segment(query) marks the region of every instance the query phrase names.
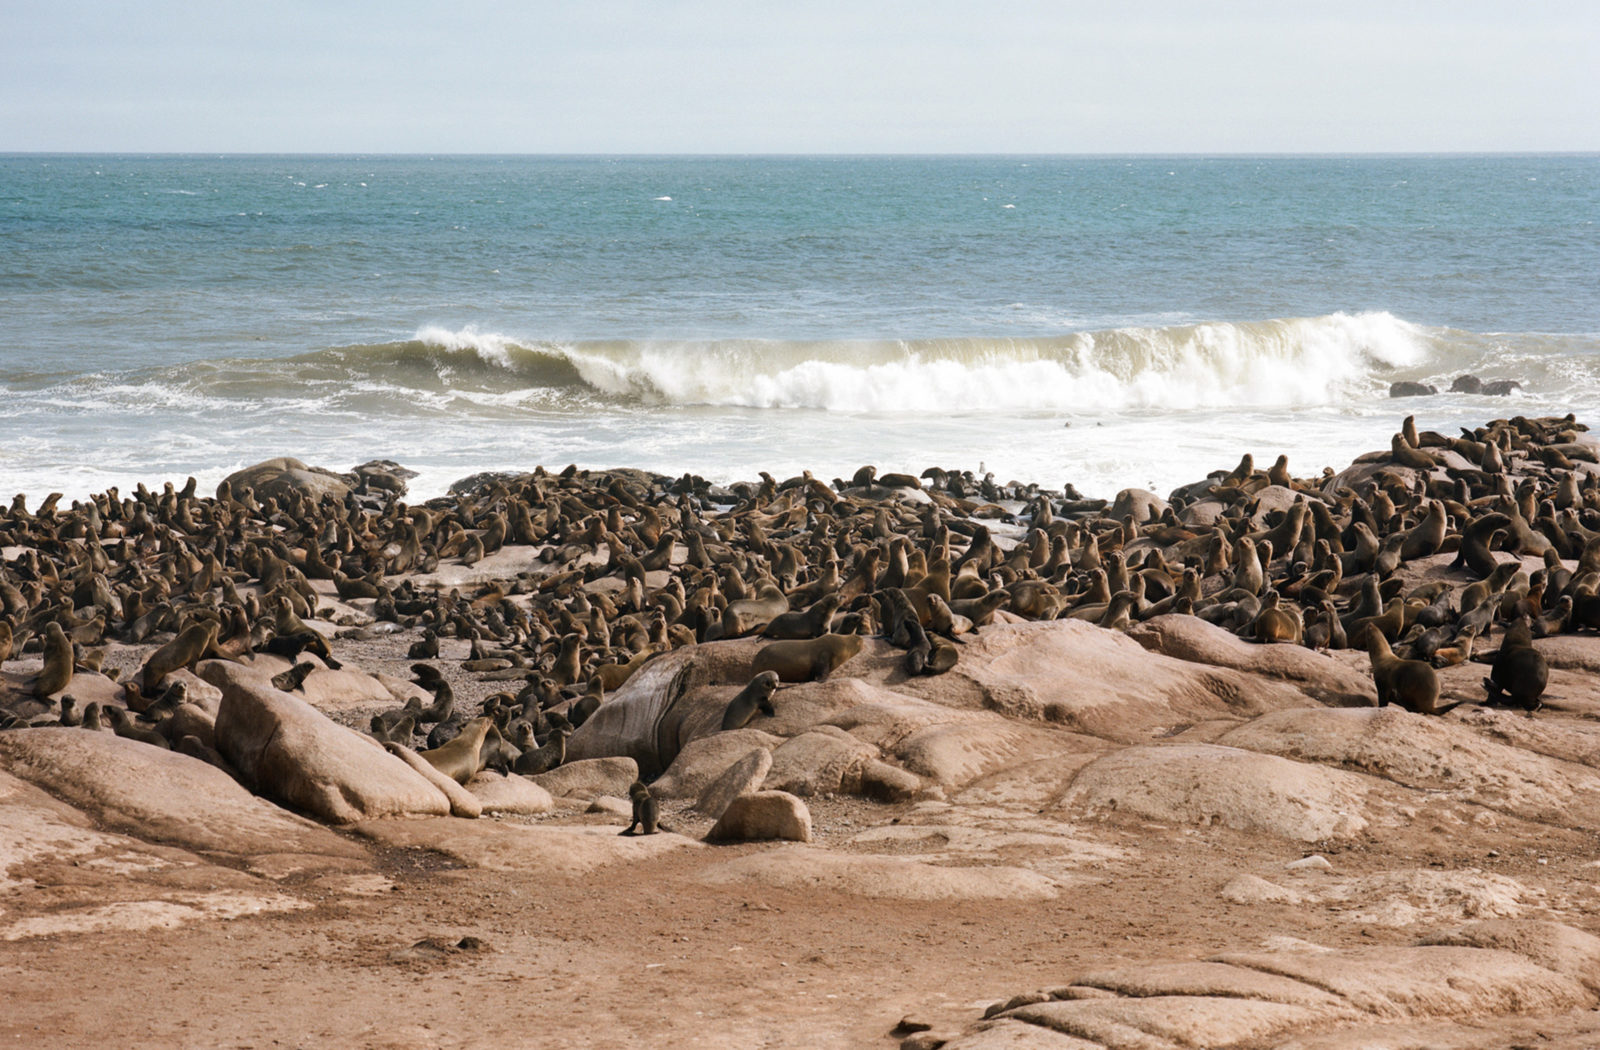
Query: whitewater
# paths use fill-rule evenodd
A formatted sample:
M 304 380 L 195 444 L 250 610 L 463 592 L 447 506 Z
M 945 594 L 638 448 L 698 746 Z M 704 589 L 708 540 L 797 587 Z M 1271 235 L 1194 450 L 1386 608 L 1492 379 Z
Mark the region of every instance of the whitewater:
M 914 473 L 938 464 L 1105 495 L 1132 484 L 1162 491 L 1234 464 L 1242 452 L 1285 454 L 1303 475 L 1382 446 L 1403 415 L 1446 433 L 1502 415 L 1576 412 L 1593 420 L 1600 405 L 1599 164 L 1595 158 L 173 158 L 11 156 L 0 161 L 0 480 L 36 497 L 195 476 L 205 485 L 265 456 L 290 455 L 337 469 L 384 457 L 418 471 L 411 495 L 425 499 L 475 471 L 623 465 L 730 481 L 767 471 L 847 476 L 863 463 Z M 1441 388 L 1466 373 L 1522 384 L 1508 399 L 1451 393 L 1392 400 L 1390 385 L 1405 379 Z

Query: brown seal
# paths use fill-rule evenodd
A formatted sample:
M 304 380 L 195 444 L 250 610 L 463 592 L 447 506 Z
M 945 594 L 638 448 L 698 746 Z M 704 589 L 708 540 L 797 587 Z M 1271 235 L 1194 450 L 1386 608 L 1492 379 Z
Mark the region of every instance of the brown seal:
M 66 688 L 70 684 L 74 671 L 74 655 L 72 643 L 59 623 L 51 621 L 46 625 L 43 646 L 43 667 L 33 681 L 33 692 L 40 697 L 48 697 Z
M 146 693 L 151 693 L 170 672 L 191 667 L 202 658 L 215 642 L 217 628 L 214 622 L 204 621 L 192 624 L 179 633 L 175 638 L 152 653 L 145 663 L 141 675 L 141 683 Z
M 659 804 L 643 781 L 635 781 L 630 787 L 630 795 L 632 802 L 632 821 L 626 829 L 618 834 L 622 836 L 649 835 L 657 833 L 659 821 Z
M 811 640 L 788 640 L 771 643 L 759 651 L 752 662 L 752 672 L 757 675 L 765 671 L 775 671 L 781 681 L 789 683 L 825 680 L 831 673 L 861 650 L 864 640 L 861 635 L 843 635 L 830 633 Z
M 1523 708 L 1531 714 L 1542 705 L 1542 697 L 1548 681 L 1548 666 L 1545 658 L 1533 645 L 1532 633 L 1527 619 L 1519 617 L 1509 629 L 1494 660 L 1490 675 L 1483 679 L 1488 704 L 1508 702 Z
M 1430 664 L 1422 661 L 1402 659 L 1394 655 L 1386 639 L 1380 631 L 1371 630 L 1367 632 L 1368 649 L 1380 707 L 1394 703 L 1418 714 L 1442 714 L 1458 705 L 1453 704 L 1443 708 L 1438 708 L 1439 684 L 1435 670 Z
M 776 714 L 771 698 L 779 683 L 779 675 L 774 671 L 768 670 L 755 675 L 726 708 L 721 725 L 723 731 L 743 728 L 753 719 L 758 710 L 762 713 L 772 717 Z
M 420 753 L 422 758 L 445 775 L 464 785 L 482 768 L 482 748 L 484 739 L 493 723 L 490 718 L 481 717 L 470 720 L 455 738 L 440 747 Z

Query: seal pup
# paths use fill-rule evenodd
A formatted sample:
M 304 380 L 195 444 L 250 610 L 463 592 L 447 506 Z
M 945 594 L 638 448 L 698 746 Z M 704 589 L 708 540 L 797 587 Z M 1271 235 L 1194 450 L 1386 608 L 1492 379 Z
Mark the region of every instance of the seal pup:
M 770 699 L 780 683 L 777 671 L 767 670 L 755 675 L 726 707 L 720 728 L 725 731 L 743 728 L 753 719 L 757 711 L 770 717 L 777 713 Z
M 649 787 L 641 781 L 635 781 L 630 787 L 629 792 L 632 803 L 632 821 L 626 829 L 620 832 L 618 836 L 650 835 L 657 832 L 659 824 L 659 804 L 650 791 Z
M 301 690 L 304 681 L 313 671 L 317 670 L 317 665 L 309 661 L 296 664 L 288 670 L 275 676 L 271 680 L 273 687 L 284 692 L 292 692 Z

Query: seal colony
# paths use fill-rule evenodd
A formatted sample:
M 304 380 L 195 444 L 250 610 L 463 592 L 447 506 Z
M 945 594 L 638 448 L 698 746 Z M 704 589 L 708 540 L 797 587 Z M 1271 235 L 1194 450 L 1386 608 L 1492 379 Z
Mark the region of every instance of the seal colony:
M 1261 471 L 1250 458 L 1165 496 L 1129 489 L 1106 501 L 951 469 L 712 485 L 698 478 L 570 469 L 468 478 L 449 497 L 408 505 L 402 469 L 376 462 L 340 476 L 284 460 L 227 479 L 212 498 L 191 485 L 13 506 L 1 516 L 0 811 L 11 844 L 0 868 L 0 937 L 23 942 L 25 968 L 57 965 L 29 943 L 50 931 L 98 931 L 93 966 L 127 968 L 115 931 L 158 915 L 193 923 L 203 885 L 223 917 L 247 907 L 322 908 L 313 923 L 254 918 L 232 925 L 226 957 L 270 958 L 299 932 L 403 945 L 404 966 L 419 966 L 416 924 L 456 923 L 437 966 L 470 934 L 495 945 L 495 979 L 537 977 L 544 942 L 588 960 L 569 1001 L 552 985 L 530 999 L 574 1042 L 594 990 L 635 967 L 657 933 L 692 958 L 697 1011 L 751 987 L 735 974 L 804 970 L 803 996 L 763 983 L 765 1031 L 659 1011 L 689 985 L 648 970 L 647 1020 L 708 1045 L 863 1046 L 936 990 L 954 1004 L 999 1000 L 969 1035 L 907 1032 L 905 1046 L 1054 1045 L 1022 1024 L 1097 1035 L 1088 1045 L 1133 1046 L 1172 1018 L 1132 1021 L 1179 994 L 1138 995 L 1160 972 L 1106 984 L 1103 967 L 1255 950 L 1269 932 L 1329 946 L 1284 965 L 1335 968 L 1341 977 L 1237 995 L 1241 973 L 1182 986 L 1187 1045 L 1232 1046 L 1269 1010 L 1274 1031 L 1324 1032 L 1334 1014 L 1294 1012 L 1389 957 L 1405 1001 L 1347 998 L 1335 1023 L 1504 1023 L 1502 1046 L 1600 1002 L 1549 967 L 1587 942 L 1562 922 L 1586 927 L 1600 789 L 1598 642 L 1580 636 L 1600 630 L 1600 469 L 1588 431 L 1572 417 L 1498 420 L 1452 438 L 1405 423 L 1356 464 L 1301 477 L 1282 456 Z M 1396 946 L 1387 930 L 1485 917 L 1514 924 L 1473 949 Z M 118 857 L 115 902 L 86 838 L 97 826 L 160 852 Z M 377 994 L 384 968 L 310 953 L 331 987 Z M 451 1006 L 421 985 L 396 1008 L 460 1026 Z M 809 1006 L 812 992 L 846 993 L 876 972 L 880 979 L 853 1010 Z M 508 1003 L 471 1020 L 523 1031 L 534 1021 Z M 546 916 L 531 933 L 507 893 L 535 895 Z M 147 899 L 162 864 L 182 864 L 168 898 Z M 1083 994 L 1061 985 L 1064 949 L 1081 962 Z M 824 951 L 844 962 L 824 985 L 807 959 Z M 292 1035 L 350 1023 L 295 1013 Z M 138 954 L 167 943 L 194 947 L 178 931 L 139 938 Z M 207 1009 L 162 1002 L 161 1010 L 203 1027 Z M 341 886 L 398 883 L 366 905 Z M 194 993 L 196 973 L 138 991 Z M 586 947 L 614 934 L 619 954 L 596 962 Z M 1316 849 L 1330 870 L 1282 866 Z M 948 946 L 926 931 L 961 928 Z M 814 1038 L 818 1022 L 850 1035 Z
M 637 672 L 665 653 L 711 642 L 761 636 L 747 685 L 727 706 L 722 729 L 758 725 L 781 710 L 785 684 L 824 680 L 848 666 L 870 635 L 900 649 L 906 675 L 938 675 L 958 666 L 964 644 L 995 620 L 1072 618 L 1119 630 L 1168 612 L 1198 617 L 1254 642 L 1369 651 L 1378 700 L 1424 714 L 1442 713 L 1434 669 L 1472 659 L 1493 665 L 1480 701 L 1538 709 L 1549 673 L 1532 639 L 1600 629 L 1600 457 L 1586 427 L 1572 416 L 1500 419 L 1452 437 L 1401 424 L 1387 451 L 1363 456 L 1345 471 L 1298 479 L 1282 456 L 1265 472 L 1250 457 L 1163 497 L 1131 488 L 1106 501 L 947 468 L 880 477 L 871 465 L 829 485 L 811 474 L 717 487 L 692 474 L 674 479 L 631 470 L 535 472 L 467 478 L 448 497 L 408 506 L 403 468 L 377 461 L 343 477 L 289 460 L 269 461 L 222 481 L 214 498 L 199 497 L 196 484 L 101 494 L 63 509 L 55 493 L 30 510 L 22 494 L 0 516 L 0 661 L 40 652 L 43 666 L 25 682 L 9 682 L 0 709 L 6 727 L 98 725 L 159 746 L 185 740 L 184 696 L 166 688 L 172 675 L 206 660 L 248 661 L 270 653 L 291 662 L 272 682 L 287 693 L 339 664 L 328 645 L 336 614 L 346 633 L 418 632 L 416 683 L 433 701 L 415 699 L 371 719 L 376 740 L 410 748 L 459 784 L 486 768 L 539 774 L 561 766 L 568 738 Z M 468 586 L 429 586 L 419 581 L 452 562 L 467 568 L 514 547 L 528 554 L 513 578 Z M 474 712 L 457 703 L 438 656 L 440 638 L 471 642 L 453 672 L 495 689 Z M 107 645 L 137 646 L 147 654 L 137 677 L 101 672 Z M 1419 580 L 1408 568 L 1441 553 L 1454 553 L 1449 569 Z M 319 595 L 332 583 L 338 610 Z M 79 706 L 79 683 L 96 699 Z

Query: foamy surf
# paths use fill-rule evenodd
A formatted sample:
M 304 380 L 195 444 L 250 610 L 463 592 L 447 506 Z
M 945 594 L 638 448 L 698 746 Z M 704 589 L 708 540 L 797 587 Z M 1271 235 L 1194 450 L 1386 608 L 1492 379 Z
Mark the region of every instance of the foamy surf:
M 503 370 L 493 381 L 513 390 L 544 386 L 654 405 L 826 410 L 844 412 L 1079 412 L 1090 406 L 1099 411 L 1329 405 L 1369 398 L 1447 353 L 1452 334 L 1378 312 L 1317 317 L 1108 329 L 1040 337 L 897 340 L 623 340 L 556 342 L 524 340 L 498 333 L 430 327 L 419 330 L 413 343 L 368 349 L 372 364 L 403 358 L 452 379 L 466 368 Z

